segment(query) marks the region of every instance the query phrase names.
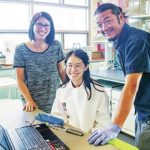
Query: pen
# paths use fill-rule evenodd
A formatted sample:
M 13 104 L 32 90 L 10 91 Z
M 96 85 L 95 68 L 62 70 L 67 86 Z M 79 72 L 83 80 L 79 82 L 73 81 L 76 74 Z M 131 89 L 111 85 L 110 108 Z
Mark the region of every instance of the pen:
M 69 123 L 69 119 L 70 117 L 67 112 L 68 111 L 67 108 L 66 102 L 62 102 L 62 106 L 66 114 L 67 118 L 67 123 Z
M 67 112 L 66 103 L 66 102 L 62 102 L 62 106 L 65 112 L 66 110 Z

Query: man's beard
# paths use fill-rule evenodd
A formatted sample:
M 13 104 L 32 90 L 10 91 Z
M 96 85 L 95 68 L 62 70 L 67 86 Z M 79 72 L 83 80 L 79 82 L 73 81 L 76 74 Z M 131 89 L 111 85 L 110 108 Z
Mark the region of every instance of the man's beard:
M 110 38 L 107 40 L 111 42 L 116 40 L 118 38 L 116 37 L 112 38 Z
M 111 42 L 116 40 L 117 38 L 118 37 L 114 37 L 112 38 L 108 38 L 107 40 Z M 103 32 L 102 31 L 102 35 L 107 38 Z

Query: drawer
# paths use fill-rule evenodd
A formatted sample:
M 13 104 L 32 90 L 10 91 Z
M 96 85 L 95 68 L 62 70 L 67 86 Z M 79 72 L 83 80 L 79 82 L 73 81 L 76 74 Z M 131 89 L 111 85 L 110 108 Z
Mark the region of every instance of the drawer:
M 123 126 L 122 131 L 132 136 L 136 136 L 134 135 L 135 133 L 135 117 L 134 113 L 135 111 L 133 106 Z M 112 119 L 113 119 L 116 112 L 117 107 L 118 105 L 118 101 L 114 100 L 112 100 Z
M 121 91 L 117 90 L 112 90 L 112 99 L 117 100 L 119 100 L 121 93 Z

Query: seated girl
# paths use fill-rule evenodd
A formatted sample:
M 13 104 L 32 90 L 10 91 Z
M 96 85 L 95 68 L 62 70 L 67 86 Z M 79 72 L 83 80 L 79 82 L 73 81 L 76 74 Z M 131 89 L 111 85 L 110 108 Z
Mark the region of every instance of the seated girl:
M 86 52 L 81 49 L 78 49 L 70 51 L 66 54 L 65 62 L 66 68 L 66 78 L 62 85 L 61 86 L 57 91 L 55 100 L 53 104 L 51 114 L 55 116 L 59 117 L 65 120 L 69 124 L 75 127 L 80 129 L 85 132 L 89 132 L 94 129 L 102 127 L 109 124 L 111 120 L 110 118 L 109 107 L 109 102 L 108 97 L 105 91 L 104 87 L 99 84 L 90 77 L 89 64 L 89 58 Z

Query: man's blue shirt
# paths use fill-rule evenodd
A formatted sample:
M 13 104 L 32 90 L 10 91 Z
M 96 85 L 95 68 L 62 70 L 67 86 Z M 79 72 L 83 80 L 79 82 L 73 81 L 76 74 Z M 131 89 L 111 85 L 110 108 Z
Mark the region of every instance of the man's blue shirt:
M 140 121 L 145 121 L 149 119 L 150 119 L 150 35 L 149 33 L 139 29 L 132 27 L 131 27 L 127 24 L 125 24 L 121 33 L 119 37 L 116 45 L 116 49 L 118 52 L 118 56 L 120 64 L 123 70 L 125 77 L 127 74 L 138 73 L 143 73 L 135 99 L 134 103 L 136 112 L 138 112 L 139 120 Z

